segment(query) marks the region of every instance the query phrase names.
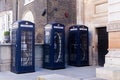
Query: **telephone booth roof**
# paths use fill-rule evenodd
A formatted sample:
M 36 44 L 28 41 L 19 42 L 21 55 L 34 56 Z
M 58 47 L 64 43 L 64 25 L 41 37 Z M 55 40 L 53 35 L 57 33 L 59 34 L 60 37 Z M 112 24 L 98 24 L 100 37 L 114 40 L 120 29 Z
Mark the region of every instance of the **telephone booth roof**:
M 74 25 L 70 27 L 70 29 L 75 28 L 89 28 L 87 26 L 83 25 Z
M 49 23 L 45 25 L 45 29 L 47 27 L 51 27 L 52 29 L 53 26 L 64 27 L 65 27 L 63 24 L 59 23 Z
M 24 27 L 22 26 L 26 27 L 29 27 L 34 28 L 35 24 L 29 21 L 23 20 L 19 20 L 13 23 L 13 28 L 16 27 L 14 28 L 20 27 Z M 23 24 L 25 25 L 18 26 L 18 24 Z
M 25 23 L 23 22 L 34 23 L 26 20 L 19 20 L 17 21 L 16 21 L 12 24 L 17 23 Z

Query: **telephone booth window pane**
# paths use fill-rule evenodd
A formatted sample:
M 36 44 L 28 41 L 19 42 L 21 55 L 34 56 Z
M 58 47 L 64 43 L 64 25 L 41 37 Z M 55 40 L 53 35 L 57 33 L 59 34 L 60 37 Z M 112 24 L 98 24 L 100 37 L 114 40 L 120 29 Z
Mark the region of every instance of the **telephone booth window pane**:
M 54 62 L 57 62 L 55 63 L 59 62 L 63 62 L 62 53 L 62 45 L 63 47 L 62 40 L 62 33 L 58 32 L 55 32 L 54 35 L 54 49 L 55 53 L 54 58 Z
M 87 44 L 88 46 L 87 41 L 87 31 L 83 31 L 83 33 L 81 30 L 80 35 L 81 47 L 80 46 L 81 54 L 81 58 L 80 58 L 82 61 L 87 60 L 87 54 L 89 54 L 85 51 L 87 51 Z M 81 34 L 82 34 L 82 35 L 81 36 Z
M 45 57 L 45 62 L 48 63 L 49 63 L 49 56 L 50 48 L 49 50 L 50 46 L 47 45 L 43 47 L 47 50 L 44 51 Z
M 11 55 L 13 56 L 12 61 L 12 66 L 16 67 L 15 66 L 15 60 L 16 48 L 16 29 L 13 29 L 12 32 L 12 49 L 11 47 L 12 51 L 13 54 Z
M 13 29 L 12 32 L 12 44 L 14 44 L 15 46 L 16 42 L 16 29 Z
M 43 47 L 47 50 L 43 51 L 45 52 L 45 62 L 48 63 L 49 61 L 49 54 L 50 50 L 49 50 L 51 42 L 49 41 L 51 41 L 50 37 L 51 39 L 51 29 L 47 28 L 49 29 L 45 29 L 45 44 L 48 44 Z M 51 27 L 49 25 L 46 26 Z
M 70 38 L 69 38 L 71 43 L 70 44 L 70 54 L 71 52 L 70 60 L 73 61 L 76 59 L 76 53 L 77 49 L 77 45 L 76 41 L 77 43 L 75 32 L 71 32 L 70 34 Z
M 46 44 L 50 44 L 51 32 L 51 30 L 46 30 L 45 35 L 45 42 Z
M 21 34 L 21 66 L 31 66 L 32 64 L 32 32 L 30 31 L 22 31 Z

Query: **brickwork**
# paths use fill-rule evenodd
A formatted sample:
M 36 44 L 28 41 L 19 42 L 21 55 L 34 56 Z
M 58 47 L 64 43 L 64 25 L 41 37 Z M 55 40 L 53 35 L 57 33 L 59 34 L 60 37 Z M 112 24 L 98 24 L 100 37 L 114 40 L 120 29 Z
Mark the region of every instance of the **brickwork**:
M 24 1 L 23 0 L 19 0 L 18 5 L 19 3 L 18 17 L 19 20 L 21 20 L 23 16 L 24 16 L 27 11 L 31 11 L 33 15 L 35 24 L 36 28 L 35 26 L 36 32 L 35 30 L 36 43 L 42 43 L 43 41 L 43 27 L 46 23 L 46 16 L 42 16 L 42 14 L 44 10 L 45 8 L 46 10 L 46 0 L 36 0 L 26 5 L 24 5 Z
M 35 0 L 32 2 L 26 5 L 24 5 L 24 0 L 0 0 L 0 11 L 3 12 L 1 11 L 13 10 L 13 21 L 20 20 L 21 20 L 27 11 L 31 11 L 33 15 L 35 24 L 36 25 L 36 29 L 35 33 L 36 31 L 35 37 L 36 35 L 36 43 L 43 43 L 43 36 L 44 36 L 43 32 L 43 28 L 45 25 L 45 24 L 53 22 L 58 22 L 64 24 L 65 26 L 69 26 L 75 24 L 76 24 L 76 0 Z M 43 17 L 42 14 L 45 9 L 46 9 L 47 12 Z M 66 32 L 68 29 L 68 27 L 66 27 Z M 16 1 L 18 1 L 18 5 L 17 3 Z
M 74 24 L 76 23 L 76 0 L 48 0 L 47 4 L 48 6 L 47 5 L 48 15 L 48 22 L 59 22 L 65 24 L 65 25 Z
M 66 48 L 66 54 L 67 52 L 67 45 L 68 41 L 67 43 L 68 34 L 68 30 L 70 26 L 76 24 L 76 0 L 47 0 L 47 21 L 48 23 L 55 22 L 61 23 L 65 25 L 66 26 L 65 29 L 66 30 L 65 34 L 66 38 L 65 36 L 66 40 L 65 38 Z

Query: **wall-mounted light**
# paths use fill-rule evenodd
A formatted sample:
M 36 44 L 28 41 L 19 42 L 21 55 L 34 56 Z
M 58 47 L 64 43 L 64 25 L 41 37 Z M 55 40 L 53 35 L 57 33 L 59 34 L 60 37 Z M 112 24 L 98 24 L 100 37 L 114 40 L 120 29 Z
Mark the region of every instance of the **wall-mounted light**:
M 55 11 L 59 11 L 58 10 L 56 7 L 54 8 L 53 9 L 50 13 L 47 13 L 47 9 L 44 9 L 43 14 L 42 12 L 42 16 L 45 16 L 46 14 L 50 15 L 54 13 Z
M 68 18 L 69 15 L 66 11 L 64 14 L 65 18 Z
M 47 12 L 47 9 L 43 9 L 45 10 L 43 11 L 42 16 L 45 16 Z

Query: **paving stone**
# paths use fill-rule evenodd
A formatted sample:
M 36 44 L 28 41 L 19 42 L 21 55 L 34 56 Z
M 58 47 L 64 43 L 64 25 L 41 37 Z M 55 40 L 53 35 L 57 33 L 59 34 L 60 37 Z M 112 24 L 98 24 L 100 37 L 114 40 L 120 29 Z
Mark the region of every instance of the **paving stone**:
M 41 68 L 35 72 L 31 73 L 17 74 L 13 73 L 9 71 L 5 72 L 0 72 L 0 80 L 37 80 L 38 76 L 43 75 L 57 74 L 62 75 L 69 77 L 76 78 L 80 80 L 90 80 L 88 79 L 93 80 L 91 79 L 96 77 L 96 68 L 97 68 L 99 67 L 91 66 L 81 67 L 77 67 L 67 66 L 66 69 L 53 70 L 45 69 Z M 97 79 L 92 79 L 95 80 Z
M 48 75 L 41 75 L 36 79 L 39 80 L 79 80 L 81 79 L 70 77 L 58 74 L 50 74 Z
M 83 79 L 84 80 L 107 80 L 107 79 L 95 78 L 97 77 L 93 78 Z

